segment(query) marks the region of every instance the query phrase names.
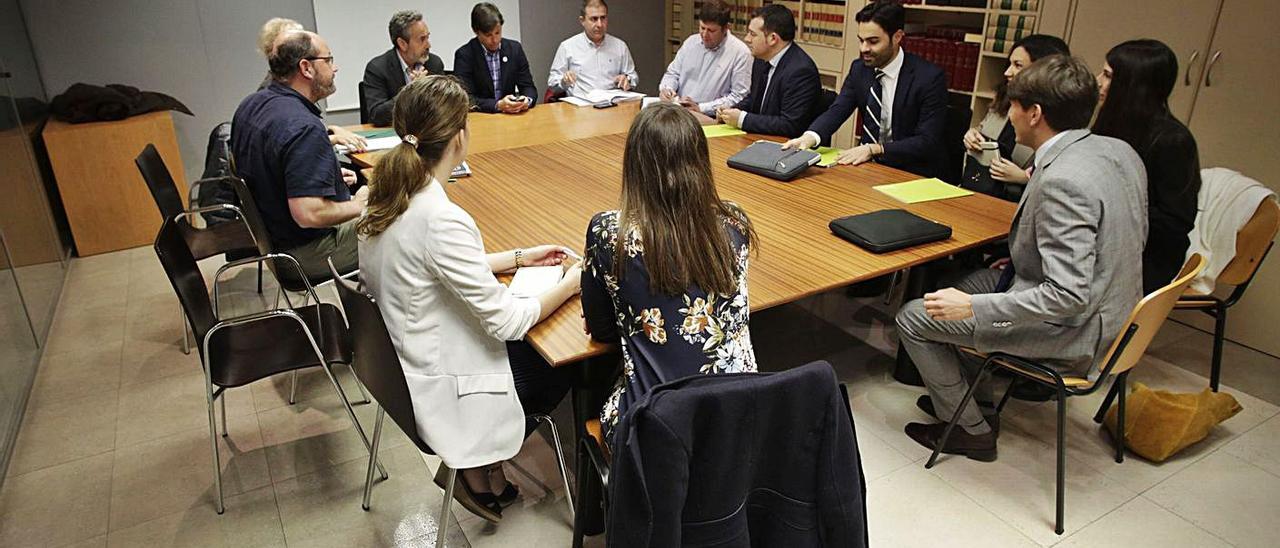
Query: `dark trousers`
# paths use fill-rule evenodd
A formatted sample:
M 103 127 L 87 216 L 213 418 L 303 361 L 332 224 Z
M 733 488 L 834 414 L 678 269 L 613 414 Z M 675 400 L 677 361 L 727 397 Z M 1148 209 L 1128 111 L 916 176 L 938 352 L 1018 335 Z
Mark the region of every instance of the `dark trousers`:
M 510 365 L 518 398 L 526 416 L 526 437 L 536 429 L 537 422 L 527 417 L 537 414 L 550 414 L 564 397 L 569 390 L 572 379 L 567 368 L 555 368 L 539 355 L 531 345 L 523 341 L 507 342 Z

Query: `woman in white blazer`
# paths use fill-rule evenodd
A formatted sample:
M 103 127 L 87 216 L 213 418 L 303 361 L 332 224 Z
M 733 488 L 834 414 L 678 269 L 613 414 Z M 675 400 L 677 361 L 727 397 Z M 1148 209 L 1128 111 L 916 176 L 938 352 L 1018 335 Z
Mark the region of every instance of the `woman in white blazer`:
M 416 80 L 397 95 L 392 124 L 404 141 L 384 154 L 376 166 L 365 216 L 358 222 L 361 279 L 376 300 L 398 352 L 409 387 L 420 434 L 444 462 L 436 478 L 439 484 L 455 469 L 463 473 L 457 500 L 476 514 L 495 523 L 501 516 L 500 502 L 510 503 L 517 495 L 501 475 L 499 463 L 517 454 L 527 433 L 526 415 L 551 411 L 568 390 L 568 378 L 541 359 L 522 339 L 530 328 L 579 291 L 581 268 L 575 264 L 555 287 L 534 298 L 516 297 L 493 274 L 528 265 L 560 265 L 568 255 L 565 248 L 551 245 L 487 254 L 473 217 L 450 200 L 442 183 L 465 158 L 469 138 L 467 129 L 468 95 L 456 78 L 433 76 Z

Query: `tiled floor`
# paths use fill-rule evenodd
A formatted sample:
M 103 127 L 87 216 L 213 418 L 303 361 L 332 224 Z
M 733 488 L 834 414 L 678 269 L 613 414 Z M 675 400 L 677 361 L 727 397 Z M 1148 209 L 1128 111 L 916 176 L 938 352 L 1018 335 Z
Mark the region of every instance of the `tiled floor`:
M 420 455 L 389 422 L 381 455 L 391 477 L 375 486 L 372 512 L 359 509 L 365 466 L 364 452 L 330 383 L 318 369 L 300 374 L 297 404 L 288 405 L 289 378 L 281 376 L 228 392 L 229 437 L 219 439 L 227 513 L 214 513 L 207 415 L 198 358 L 180 353 L 181 330 L 175 298 L 149 247 L 73 261 L 0 499 L 0 546 L 316 546 L 431 545 L 442 492 L 429 479 L 437 461 Z M 1109 440 L 1090 419 L 1101 396 L 1070 400 L 1066 534 L 1053 535 L 1053 408 L 1014 401 L 1005 411 L 998 461 L 987 464 L 949 457 L 930 471 L 922 468 L 927 453 L 902 434 L 903 423 L 925 418 L 913 405 L 921 390 L 892 382 L 889 373 L 895 346 L 888 306 L 834 292 L 754 315 L 753 335 L 760 362 L 776 370 L 821 358 L 832 363 L 850 392 L 868 489 L 869 535 L 876 546 L 1273 546 L 1270 524 L 1280 509 L 1280 360 L 1228 344 L 1225 390 L 1238 398 L 1245 410 L 1216 429 L 1204 442 L 1157 466 L 1132 455 L 1122 465 L 1112 462 Z M 552 447 L 536 434 L 506 470 L 525 495 L 495 528 L 453 505 L 459 524 L 449 544 L 460 546 L 568 546 L 571 529 Z M 1204 387 L 1210 337 L 1183 325 L 1168 325 L 1133 378 L 1157 388 L 1193 392 Z M 233 275 L 229 305 L 243 309 L 256 301 L 251 270 Z M 348 393 L 357 394 L 348 369 L 336 370 Z M 374 407 L 357 405 L 360 422 L 371 426 Z M 563 404 L 556 417 L 568 429 L 567 409 Z M 202 264 L 210 276 L 217 263 Z

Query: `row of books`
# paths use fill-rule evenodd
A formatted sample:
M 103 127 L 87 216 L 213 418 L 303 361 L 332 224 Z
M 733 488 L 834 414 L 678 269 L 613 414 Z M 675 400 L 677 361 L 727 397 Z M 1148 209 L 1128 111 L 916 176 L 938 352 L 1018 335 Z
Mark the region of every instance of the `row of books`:
M 671 31 L 671 36 L 676 37 L 680 37 L 683 33 L 682 17 L 683 7 L 683 2 L 675 1 L 671 5 L 671 10 L 672 12 L 670 25 Z
M 911 34 L 904 38 L 904 48 L 908 51 L 920 56 L 942 68 L 947 76 L 949 89 L 961 91 L 971 91 L 975 89 L 977 69 L 980 54 L 981 44 L 927 35 Z
M 758 9 L 769 3 L 780 3 L 778 2 L 768 2 L 765 0 L 728 0 L 728 3 L 732 5 L 731 10 L 730 25 L 733 30 L 739 33 L 745 33 L 754 12 Z M 791 2 L 797 5 L 797 10 L 799 2 Z
M 900 0 L 903 5 L 911 5 L 946 6 L 954 7 L 985 8 L 1006 11 L 1038 11 L 1040 0 Z
M 802 18 L 798 20 L 801 27 L 801 40 L 813 43 L 837 46 L 843 46 L 846 23 L 847 6 L 845 0 L 807 0 L 804 5 L 804 12 Z M 793 13 L 799 6 L 799 2 L 779 2 L 783 4 L 794 4 Z
M 1002 14 L 990 18 L 985 33 L 984 45 L 986 50 L 999 53 L 1008 53 L 1015 42 L 1023 37 L 1034 33 L 1035 23 L 1035 16 L 1027 16 Z

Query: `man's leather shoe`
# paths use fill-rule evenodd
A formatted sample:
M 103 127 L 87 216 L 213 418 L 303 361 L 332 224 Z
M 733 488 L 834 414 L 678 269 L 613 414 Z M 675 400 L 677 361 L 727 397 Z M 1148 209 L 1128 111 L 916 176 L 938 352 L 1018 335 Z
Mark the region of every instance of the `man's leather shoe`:
M 998 432 L 1000 425 L 999 416 L 990 402 L 983 402 L 979 400 L 973 400 L 970 405 L 976 402 L 983 417 L 991 428 Z M 922 395 L 917 399 L 916 404 L 918 408 L 933 418 L 940 421 L 945 422 L 952 417 L 939 417 L 937 414 L 930 396 L 928 395 Z
M 970 459 L 985 462 L 994 462 L 997 456 L 996 443 L 997 437 L 995 431 L 980 435 L 971 435 L 959 426 L 952 430 L 946 446 L 942 448 L 942 453 L 962 455 Z M 908 423 L 905 428 L 906 435 L 921 445 L 931 450 L 936 448 L 948 423 L 925 424 L 919 423 Z

